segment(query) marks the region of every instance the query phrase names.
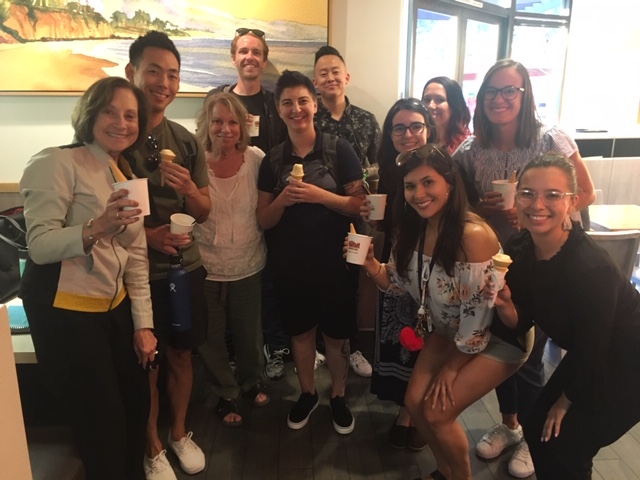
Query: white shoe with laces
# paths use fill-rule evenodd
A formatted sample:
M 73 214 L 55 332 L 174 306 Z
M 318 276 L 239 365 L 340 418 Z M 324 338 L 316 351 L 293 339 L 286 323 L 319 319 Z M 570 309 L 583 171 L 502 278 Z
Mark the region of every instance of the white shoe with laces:
M 143 464 L 146 480 L 178 480 L 166 456 L 166 450 L 162 450 L 156 457 L 150 458 L 145 455 L 143 462 Z
M 350 358 L 350 365 L 354 372 L 360 376 L 365 377 L 372 377 L 372 366 L 359 350 L 354 351 L 356 352 L 351 353 Z
M 186 473 L 191 474 L 195 474 L 205 469 L 205 460 L 204 453 L 192 439 L 193 432 L 188 432 L 187 435 L 178 441 L 174 442 L 169 434 L 168 444 L 170 449 L 175 453 L 179 460 L 182 470 Z
M 326 357 L 322 354 L 316 350 L 315 355 L 314 370 L 317 370 L 318 368 L 326 363 Z M 297 369 L 298 368 L 294 367 L 294 373 L 298 374 L 297 373 Z
M 491 428 L 481 439 L 476 446 L 476 452 L 478 456 L 484 459 L 492 459 L 497 457 L 507 448 L 512 445 L 516 445 L 522 441 L 523 437 L 522 427 L 519 425 L 515 430 L 511 430 L 505 424 L 499 424 Z
M 508 464 L 508 470 L 511 475 L 517 478 L 525 478 L 534 474 L 535 470 L 527 442 L 522 439 L 516 450 Z
M 272 380 L 277 380 L 283 378 L 285 374 L 284 371 L 284 356 L 290 354 L 290 350 L 287 348 L 275 348 L 272 352 L 268 344 L 264 344 L 263 351 L 266 359 L 265 370 L 265 375 Z

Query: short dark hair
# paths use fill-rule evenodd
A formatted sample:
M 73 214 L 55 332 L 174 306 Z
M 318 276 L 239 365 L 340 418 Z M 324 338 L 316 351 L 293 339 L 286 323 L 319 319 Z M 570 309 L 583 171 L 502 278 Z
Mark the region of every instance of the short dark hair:
M 264 60 L 266 61 L 268 60 L 269 48 L 266 42 L 265 35 L 261 36 L 257 35 L 250 29 L 248 32 L 241 35 L 239 34 L 234 37 L 231 43 L 230 49 L 231 57 L 235 56 L 237 49 L 237 44 L 239 39 L 244 36 L 249 35 L 254 37 L 258 39 L 262 44 L 263 48 Z
M 346 63 L 344 59 L 336 48 L 331 46 L 327 45 L 321 47 L 316 51 L 315 55 L 314 66 L 318 61 L 321 57 L 329 55 L 337 56 L 342 62 L 342 63 L 346 65 Z
M 422 94 L 422 98 L 424 101 L 425 92 L 428 86 L 433 83 L 441 85 L 445 90 L 450 112 L 450 119 L 444 133 L 447 147 L 456 142 L 459 144 L 469 133 L 468 126 L 471 120 L 470 111 L 464 99 L 464 95 L 460 86 L 455 80 L 445 76 L 439 76 L 431 79 L 425 84 Z
M 246 108 L 238 96 L 229 92 L 219 92 L 208 97 L 196 120 L 197 129 L 196 136 L 207 152 L 212 152 L 212 143 L 209 134 L 209 129 L 211 122 L 213 108 L 218 104 L 225 105 L 238 122 L 240 126 L 240 137 L 235 149 L 239 151 L 244 152 L 248 145 L 250 140 L 246 119 L 248 114 Z
M 143 92 L 137 87 L 124 78 L 118 77 L 107 77 L 97 81 L 91 85 L 81 97 L 75 107 L 72 116 L 72 124 L 75 134 L 74 140 L 85 143 L 92 143 L 94 139 L 93 130 L 99 113 L 110 104 L 117 90 L 122 89 L 131 91 L 137 99 L 138 109 L 138 136 L 134 144 L 126 150 L 132 151 L 138 148 L 146 138 L 148 118 L 148 105 Z
M 317 93 L 312 81 L 305 75 L 298 71 L 284 70 L 282 74 L 277 81 L 274 94 L 276 104 L 279 104 L 283 91 L 287 88 L 291 88 L 301 86 L 307 88 L 314 99 L 316 98 Z
M 167 50 L 174 54 L 180 67 L 181 63 L 181 58 L 179 53 L 172 40 L 165 33 L 151 30 L 143 36 L 139 36 L 131 45 L 129 49 L 129 62 L 136 67 L 138 67 L 142 59 L 145 48 L 153 47 Z
M 488 70 L 478 91 L 476 107 L 473 119 L 475 140 L 482 148 L 488 148 L 492 146 L 494 130 L 485 113 L 484 104 L 486 90 L 493 75 L 498 71 L 507 68 L 512 68 L 522 77 L 524 90 L 522 98 L 515 141 L 518 148 L 529 148 L 537 138 L 541 124 L 536 117 L 536 110 L 530 77 L 526 68 L 519 62 L 509 59 L 502 59 L 497 62 Z

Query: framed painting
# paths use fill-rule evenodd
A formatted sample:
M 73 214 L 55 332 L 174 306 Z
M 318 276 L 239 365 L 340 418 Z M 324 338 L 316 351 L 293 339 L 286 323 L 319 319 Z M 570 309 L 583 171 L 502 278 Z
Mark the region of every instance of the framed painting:
M 180 94 L 203 94 L 216 86 L 233 83 L 238 76 L 231 62 L 229 47 L 237 29 L 242 27 L 264 30 L 269 48 L 268 64 L 262 76 L 266 87 L 272 89 L 280 72 L 286 69 L 299 70 L 307 74 L 312 73 L 315 50 L 328 42 L 328 0 L 246 0 L 242 2 L 222 0 L 101 0 L 0 0 L 0 64 L 4 68 L 0 80 L 0 94 L 36 94 L 43 95 L 78 94 L 98 79 L 107 76 L 124 76 L 124 69 L 128 61 L 128 47 L 134 39 L 150 30 L 163 31 L 171 37 L 182 56 Z

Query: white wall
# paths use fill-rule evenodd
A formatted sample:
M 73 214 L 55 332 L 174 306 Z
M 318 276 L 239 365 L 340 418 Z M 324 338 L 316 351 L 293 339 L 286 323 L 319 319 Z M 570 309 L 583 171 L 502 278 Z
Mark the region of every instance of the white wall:
M 638 112 L 640 96 L 640 24 L 638 20 L 640 13 L 640 2 L 625 0 L 609 0 L 605 3 L 598 0 L 579 0 L 573 2 L 572 16 L 561 113 L 562 125 L 576 128 L 605 128 L 611 132 L 623 135 L 631 133 L 638 135 Z

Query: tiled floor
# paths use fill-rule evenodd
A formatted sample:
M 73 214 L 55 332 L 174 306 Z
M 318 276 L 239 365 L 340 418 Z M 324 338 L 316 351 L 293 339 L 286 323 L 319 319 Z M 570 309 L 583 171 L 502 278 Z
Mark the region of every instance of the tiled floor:
M 328 403 L 329 376 L 325 365 L 316 371 L 317 386 L 321 397 L 321 404 L 311 418 L 309 425 L 296 432 L 286 427 L 286 416 L 300 393 L 292 364 L 287 364 L 288 374 L 284 379 L 268 384 L 272 402 L 264 408 L 252 408 L 247 400 L 239 403 L 244 420 L 243 427 L 236 429 L 222 427 L 214 412 L 216 401 L 197 359 L 195 359 L 197 384 L 187 424 L 207 456 L 207 469 L 202 473 L 192 476 L 181 473 L 173 454 L 168 454 L 181 480 L 357 480 L 412 480 L 435 469 L 435 462 L 428 448 L 419 453 L 395 450 L 388 445 L 386 434 L 397 413 L 395 405 L 389 402 L 382 402 L 369 392 L 369 380 L 357 376 L 351 371 L 348 382 L 348 402 L 356 419 L 356 430 L 350 435 L 342 437 L 333 430 Z M 598 480 L 640 480 L 640 426 L 636 426 L 633 430 L 613 445 L 602 450 L 596 458 L 593 479 Z M 495 394 L 491 393 L 467 409 L 461 417 L 471 445 L 475 444 L 481 437 L 499 418 Z M 494 461 L 486 462 L 471 454 L 473 478 L 480 480 L 505 480 L 513 478 L 506 472 L 511 449 Z M 370 352 L 365 352 L 367 357 L 371 358 Z

